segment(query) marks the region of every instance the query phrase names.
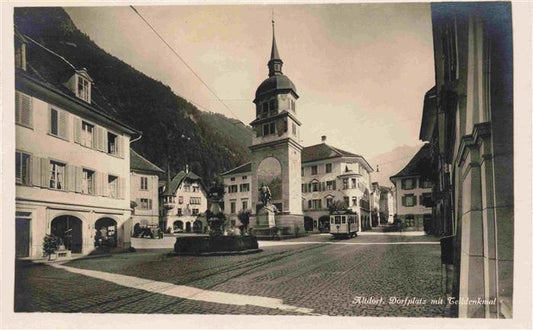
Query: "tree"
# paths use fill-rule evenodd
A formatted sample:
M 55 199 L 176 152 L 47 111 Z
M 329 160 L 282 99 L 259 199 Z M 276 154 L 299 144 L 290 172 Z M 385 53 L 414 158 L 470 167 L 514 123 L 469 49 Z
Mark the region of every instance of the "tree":
M 335 200 L 328 206 L 330 214 L 336 213 L 337 212 L 342 211 L 347 209 L 347 206 L 345 202 L 341 200 Z
M 239 211 L 237 216 L 242 225 L 242 231 L 243 233 L 247 232 L 249 223 L 250 222 L 251 210 L 248 209 L 244 210 L 244 209 Z

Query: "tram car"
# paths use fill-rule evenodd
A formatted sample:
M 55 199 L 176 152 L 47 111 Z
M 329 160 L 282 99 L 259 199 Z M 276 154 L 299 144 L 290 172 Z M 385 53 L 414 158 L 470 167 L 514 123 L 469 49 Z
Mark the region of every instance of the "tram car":
M 356 213 L 349 211 L 339 211 L 341 212 L 336 212 L 330 215 L 330 234 L 332 234 L 334 238 L 341 238 L 339 237 L 351 238 L 357 236 L 359 225 L 359 220 Z

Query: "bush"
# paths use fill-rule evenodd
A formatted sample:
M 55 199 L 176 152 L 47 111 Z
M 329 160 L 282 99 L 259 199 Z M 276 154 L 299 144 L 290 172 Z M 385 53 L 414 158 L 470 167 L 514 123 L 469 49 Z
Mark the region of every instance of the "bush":
M 60 243 L 60 238 L 52 235 L 47 235 L 44 237 L 43 246 L 43 250 L 44 256 L 48 256 L 48 260 L 51 260 L 51 255 L 55 253 L 59 247 Z

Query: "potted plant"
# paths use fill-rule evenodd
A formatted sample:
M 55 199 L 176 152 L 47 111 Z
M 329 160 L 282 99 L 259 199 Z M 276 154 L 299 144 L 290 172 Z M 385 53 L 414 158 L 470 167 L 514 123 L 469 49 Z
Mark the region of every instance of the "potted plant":
M 43 251 L 45 256 L 48 256 L 48 260 L 51 260 L 51 255 L 55 253 L 58 249 L 60 243 L 60 239 L 58 237 L 51 235 L 47 235 L 44 237 L 43 246 Z

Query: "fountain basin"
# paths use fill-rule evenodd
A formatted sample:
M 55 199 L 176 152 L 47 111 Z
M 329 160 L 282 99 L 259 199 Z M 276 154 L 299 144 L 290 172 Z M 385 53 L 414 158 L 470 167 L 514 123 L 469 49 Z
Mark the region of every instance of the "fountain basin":
M 214 255 L 237 254 L 242 254 L 259 252 L 261 251 L 258 247 L 258 242 L 256 236 L 201 236 L 177 237 L 174 247 L 174 252 L 179 255 Z

